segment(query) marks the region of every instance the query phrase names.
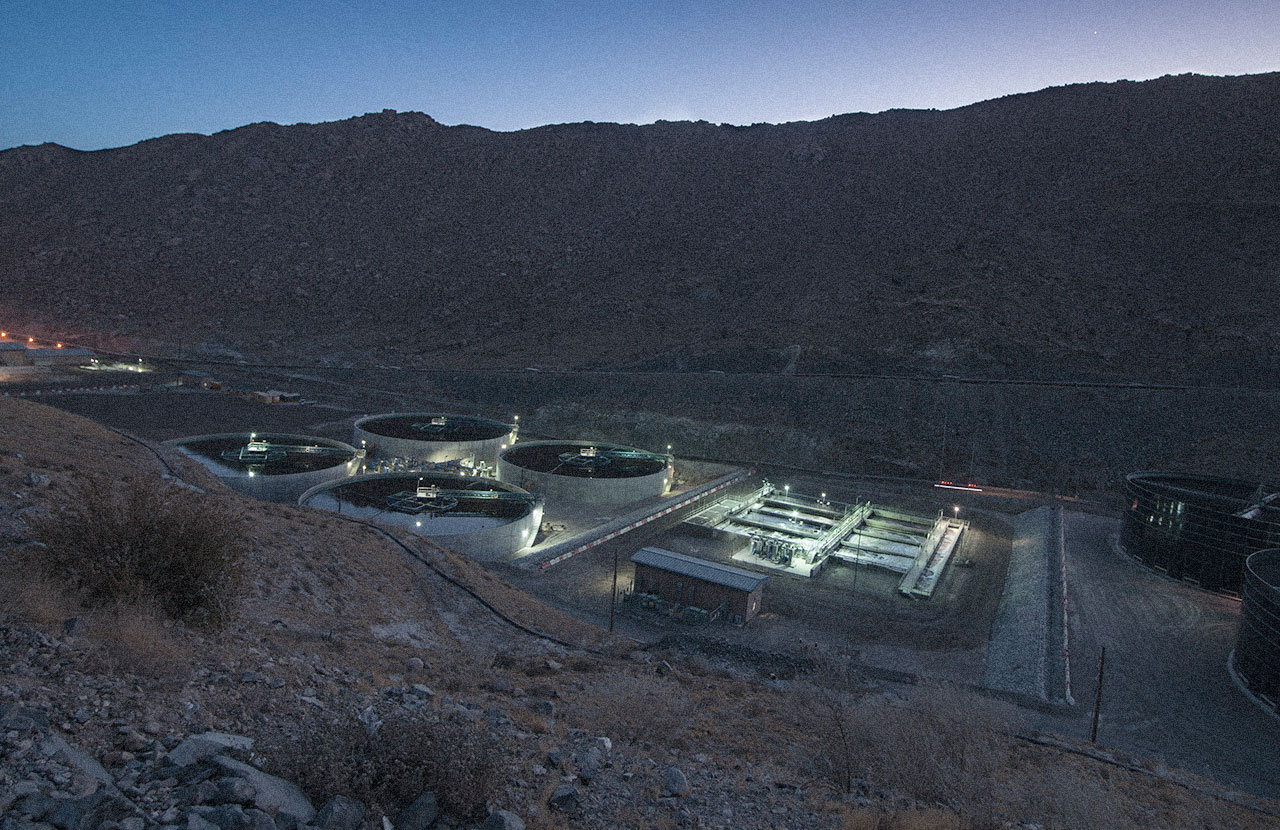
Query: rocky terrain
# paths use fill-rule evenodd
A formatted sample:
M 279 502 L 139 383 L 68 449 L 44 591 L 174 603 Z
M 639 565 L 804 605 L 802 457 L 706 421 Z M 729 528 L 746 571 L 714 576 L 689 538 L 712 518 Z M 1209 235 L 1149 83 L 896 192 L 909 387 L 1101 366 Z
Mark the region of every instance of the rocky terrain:
M 171 135 L 116 149 L 85 153 L 49 144 L 0 151 L 0 317 L 66 339 L 304 363 L 516 367 L 622 366 L 794 372 L 873 371 L 1271 384 L 1280 370 L 1274 331 L 1280 232 L 1280 74 L 1223 78 L 1191 76 L 1053 88 L 950 110 L 841 115 L 815 122 L 740 127 L 695 123 L 557 125 L 510 133 L 439 124 L 424 114 L 385 112 L 317 125 L 254 124 L 210 136 Z
M 545 608 L 472 562 L 418 540 L 412 556 L 367 528 L 299 508 L 253 502 L 226 491 L 205 473 L 83 419 L 16 399 L 0 398 L 0 573 L 0 827 L 10 830 L 92 828 L 269 828 L 582 827 L 862 828 L 1273 827 L 1280 805 L 1259 801 L 1158 763 L 1019 731 L 1017 711 L 962 690 L 892 687 L 842 669 L 838 653 L 820 651 L 783 659 L 744 650 L 710 659 L 694 649 L 645 648 Z M 95 474 L 191 492 L 233 513 L 247 546 L 243 586 L 230 623 L 216 630 L 184 625 L 144 605 L 88 605 L 37 566 L 43 549 L 32 530 L 66 489 Z

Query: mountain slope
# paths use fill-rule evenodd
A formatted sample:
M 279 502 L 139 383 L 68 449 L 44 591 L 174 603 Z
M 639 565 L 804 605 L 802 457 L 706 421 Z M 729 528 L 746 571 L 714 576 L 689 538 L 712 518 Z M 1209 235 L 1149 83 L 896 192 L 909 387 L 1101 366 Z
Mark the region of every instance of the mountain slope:
M 244 352 L 449 365 L 647 365 L 759 367 L 759 354 L 799 344 L 800 370 L 885 368 L 959 372 L 1235 379 L 1280 372 L 1273 331 L 1280 235 L 1280 74 L 1228 78 L 1182 77 L 1055 88 L 950 110 L 847 115 L 816 122 L 738 127 L 693 123 L 559 125 L 512 133 L 440 125 L 422 114 L 385 112 L 333 123 L 284 127 L 262 123 L 210 136 L 172 135 L 120 149 L 83 153 L 47 144 L 0 152 L 0 270 L 8 313 L 78 330 L 117 331 L 168 342 L 214 340 Z

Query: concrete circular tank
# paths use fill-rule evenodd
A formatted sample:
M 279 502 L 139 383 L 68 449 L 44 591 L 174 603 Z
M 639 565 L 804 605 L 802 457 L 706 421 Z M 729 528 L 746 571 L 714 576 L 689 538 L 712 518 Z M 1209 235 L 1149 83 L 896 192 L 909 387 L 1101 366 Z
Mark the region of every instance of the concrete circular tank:
M 1231 656 L 1230 665 L 1241 685 L 1262 705 L 1280 715 L 1280 549 L 1269 549 L 1256 552 L 1247 558 L 1242 596 L 1240 626 L 1235 649 Z
M 268 501 L 293 502 L 305 491 L 320 484 L 357 474 L 363 459 L 363 452 L 343 442 L 310 436 L 260 432 L 205 435 L 176 439 L 167 443 L 203 464 L 234 490 Z
M 404 413 L 368 416 L 357 421 L 354 426 L 353 445 L 367 448 L 372 458 L 413 458 L 429 463 L 470 460 L 494 468 L 501 450 L 515 443 L 517 435 L 513 425 L 489 419 L 472 416 L 435 413 Z
M 674 478 L 671 456 L 618 445 L 565 441 L 540 441 L 519 444 L 503 452 L 499 459 L 499 479 L 544 496 L 550 501 L 566 501 L 587 504 L 625 504 L 665 494 Z
M 440 473 L 362 475 L 312 488 L 299 499 L 300 504 L 403 528 L 477 559 L 490 561 L 509 558 L 534 543 L 542 520 L 543 504 L 541 499 L 517 487 L 491 478 Z
M 1261 549 L 1280 546 L 1280 491 L 1252 481 L 1182 473 L 1143 472 L 1128 475 L 1125 480 L 1127 506 L 1121 530 L 1121 545 L 1126 552 L 1153 569 L 1211 591 L 1239 595 L 1243 581 L 1245 558 Z

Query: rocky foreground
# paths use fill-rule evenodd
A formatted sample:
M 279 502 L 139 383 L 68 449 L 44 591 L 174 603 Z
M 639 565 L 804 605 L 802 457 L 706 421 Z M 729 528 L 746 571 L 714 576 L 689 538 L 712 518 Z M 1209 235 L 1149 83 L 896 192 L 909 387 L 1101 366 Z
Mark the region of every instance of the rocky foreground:
M 849 671 L 838 649 L 795 656 L 741 653 L 711 657 L 696 645 L 645 647 L 545 607 L 470 560 L 413 540 L 415 558 L 364 528 L 296 507 L 253 502 L 227 492 L 206 474 L 92 423 L 32 403 L 0 399 L 0 584 L 0 830 L 107 828 L 370 828 L 791 828 L 1274 827 L 1280 807 L 1143 759 L 1093 752 L 1056 737 L 1039 743 L 1019 738 L 1018 712 L 965 690 L 886 685 Z M 32 568 L 44 550 L 33 528 L 79 482 L 96 475 L 148 482 L 162 492 L 194 493 L 235 517 L 247 550 L 239 598 L 226 625 L 214 630 L 176 621 L 145 605 L 85 605 L 53 576 Z

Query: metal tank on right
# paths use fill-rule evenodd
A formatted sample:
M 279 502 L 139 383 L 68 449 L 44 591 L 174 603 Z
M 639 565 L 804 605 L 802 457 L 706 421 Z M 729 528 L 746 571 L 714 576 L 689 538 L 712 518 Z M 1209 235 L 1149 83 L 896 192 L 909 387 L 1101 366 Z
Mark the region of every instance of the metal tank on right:
M 1280 488 L 1250 481 L 1187 473 L 1143 472 L 1128 475 L 1125 480 L 1126 508 L 1119 542 L 1127 553 L 1154 570 L 1195 585 L 1206 590 L 1238 596 L 1242 589 L 1245 559 L 1255 551 L 1280 546 Z
M 1230 667 L 1239 682 L 1260 704 L 1280 714 L 1280 548 L 1257 551 L 1246 559 L 1242 596 L 1240 626 L 1235 648 L 1230 657 Z

